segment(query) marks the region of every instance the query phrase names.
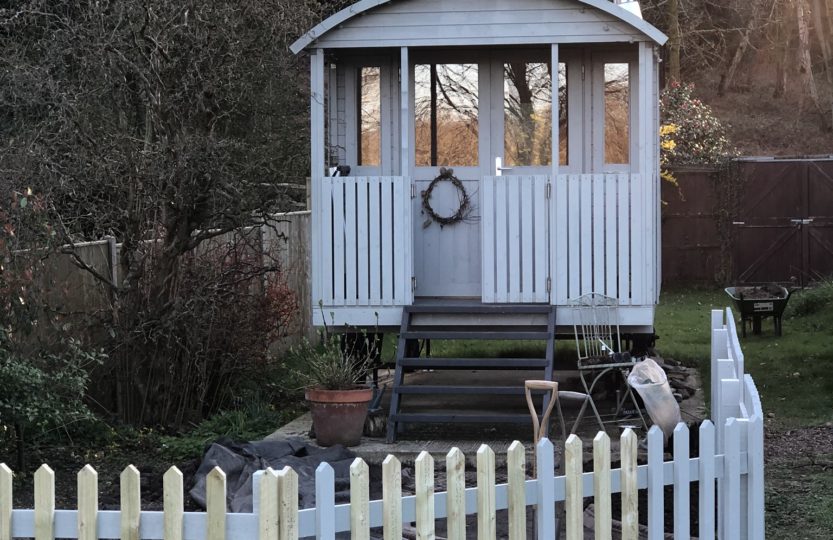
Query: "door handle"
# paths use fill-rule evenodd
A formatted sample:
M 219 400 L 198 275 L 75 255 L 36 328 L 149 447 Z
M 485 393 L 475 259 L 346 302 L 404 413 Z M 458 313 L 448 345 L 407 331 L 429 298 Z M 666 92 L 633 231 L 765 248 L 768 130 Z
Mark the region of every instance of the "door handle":
M 503 161 L 501 157 L 495 157 L 495 176 L 502 176 L 502 171 L 509 171 L 513 170 L 513 167 L 503 167 Z
M 795 218 L 797 219 L 792 219 L 790 220 L 792 224 L 799 225 L 808 225 L 812 224 L 813 220 L 813 218 L 801 219 L 803 218 Z

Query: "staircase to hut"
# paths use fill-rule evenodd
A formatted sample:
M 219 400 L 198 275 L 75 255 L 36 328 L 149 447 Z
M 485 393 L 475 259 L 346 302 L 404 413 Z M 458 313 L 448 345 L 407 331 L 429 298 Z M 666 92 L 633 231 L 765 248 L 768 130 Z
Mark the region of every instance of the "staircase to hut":
M 555 354 L 555 307 L 547 305 L 522 305 L 467 303 L 426 303 L 404 307 L 399 337 L 387 430 L 387 442 L 392 443 L 406 426 L 414 424 L 495 424 L 500 423 L 531 424 L 531 417 L 525 406 L 523 379 L 539 379 L 552 380 Z M 544 344 L 544 354 L 525 354 L 514 357 L 452 357 L 431 355 L 431 344 L 449 340 L 482 341 L 512 340 Z M 430 377 L 414 377 L 414 371 L 431 371 Z

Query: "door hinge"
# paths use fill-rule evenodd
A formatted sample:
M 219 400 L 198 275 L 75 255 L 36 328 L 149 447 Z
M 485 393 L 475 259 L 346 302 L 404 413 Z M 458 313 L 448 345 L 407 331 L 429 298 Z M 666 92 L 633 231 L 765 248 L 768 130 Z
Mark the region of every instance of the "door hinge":
M 551 293 L 552 285 L 552 281 L 550 277 L 549 276 L 546 280 L 546 291 L 547 293 Z
M 416 291 L 417 284 L 417 281 L 415 277 L 412 277 L 411 280 L 412 293 Z
M 584 63 L 582 63 L 581 68 L 581 80 L 584 81 L 585 79 L 585 77 L 586 67 Z
M 411 199 L 417 198 L 416 197 L 416 186 L 413 182 L 412 184 L 411 182 L 410 189 L 411 187 L 410 194 Z
M 549 181 L 546 185 L 545 198 L 549 200 L 551 198 L 552 190 L 552 185 Z

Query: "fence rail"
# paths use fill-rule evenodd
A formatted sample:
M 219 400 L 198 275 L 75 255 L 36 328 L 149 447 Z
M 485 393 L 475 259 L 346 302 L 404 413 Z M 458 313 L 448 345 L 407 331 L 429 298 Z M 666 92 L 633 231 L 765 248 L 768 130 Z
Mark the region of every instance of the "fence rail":
M 565 444 L 563 476 L 556 474 L 554 444 L 545 438 L 535 447 L 536 478 L 527 478 L 525 447 L 519 442 L 512 443 L 507 455 L 507 483 L 497 484 L 494 452 L 484 444 L 477 453 L 476 486 L 465 486 L 465 457 L 455 448 L 446 457 L 446 491 L 435 491 L 434 457 L 423 451 L 415 461 L 415 493 L 403 496 L 401 465 L 395 456 L 387 456 L 382 467 L 383 499 L 370 501 L 368 465 L 359 458 L 351 465 L 349 502 L 336 504 L 334 470 L 328 463 L 320 465 L 315 474 L 316 508 L 298 510 L 298 475 L 291 469 L 259 471 L 253 481 L 254 508 L 252 513 L 227 513 L 225 475 L 217 468 L 207 478 L 207 512 L 183 512 L 183 476 L 173 467 L 163 478 L 164 511 L 141 511 L 140 472 L 131 466 L 121 474 L 121 511 L 98 511 L 96 472 L 88 465 L 78 475 L 78 509 L 54 510 L 54 472 L 45 464 L 35 474 L 35 510 L 12 509 L 12 472 L 4 465 L 0 466 L 0 540 L 20 537 L 41 539 L 66 538 L 194 539 L 231 540 L 242 539 L 285 540 L 303 537 L 334 539 L 337 533 L 350 531 L 353 539 L 370 539 L 371 529 L 382 529 L 385 540 L 402 539 L 403 523 L 415 523 L 418 538 L 434 538 L 436 519 L 447 519 L 448 539 L 462 539 L 473 533 L 480 539 L 496 539 L 499 510 L 510 539 L 525 539 L 533 514 L 538 539 L 555 538 L 557 503 L 563 502 L 567 540 L 585 539 L 584 502 L 591 497 L 595 508 L 593 530 L 596 539 L 610 539 L 614 520 L 620 520 L 623 540 L 640 537 L 639 516 L 645 512 L 649 540 L 665 538 L 666 504 L 673 516 L 673 537 L 679 540 L 696 535 L 701 539 L 764 539 L 763 470 L 763 414 L 753 380 L 743 372 L 743 360 L 731 310 L 712 312 L 713 421 L 707 420 L 698 427 L 697 457 L 691 457 L 689 427 L 680 423 L 674 431 L 672 460 L 665 461 L 665 435 L 654 425 L 647 435 L 647 464 L 638 463 L 636 433 L 626 429 L 619 441 L 619 467 L 612 468 L 610 437 L 601 431 L 593 440 L 593 471 L 584 471 L 582 440 L 572 434 Z M 466 531 L 466 515 L 477 514 L 476 530 Z M 692 531 L 689 517 L 696 508 L 698 530 Z M 619 510 L 613 515 L 613 494 L 621 494 Z M 647 508 L 638 504 L 641 490 L 647 493 Z M 673 497 L 666 500 L 665 486 L 673 486 Z M 693 484 L 698 484 L 696 501 L 691 497 Z

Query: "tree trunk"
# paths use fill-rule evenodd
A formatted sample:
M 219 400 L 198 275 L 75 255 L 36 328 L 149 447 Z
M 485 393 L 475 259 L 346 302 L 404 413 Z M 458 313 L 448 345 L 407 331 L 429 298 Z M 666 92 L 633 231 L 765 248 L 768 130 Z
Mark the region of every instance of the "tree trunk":
M 719 95 L 724 95 L 727 89 L 731 89 L 737 70 L 750 44 L 750 37 L 754 20 L 750 20 L 749 24 L 743 33 L 740 42 L 733 58 L 726 72 L 721 79 L 718 89 Z
M 776 65 L 773 98 L 777 99 L 782 98 L 786 95 L 787 73 L 787 69 L 789 58 L 789 19 L 790 12 L 785 3 L 778 6 L 776 17 L 776 33 L 775 42 Z
M 822 0 L 813 0 L 813 11 L 816 34 L 822 53 L 829 97 L 828 107 L 827 128 L 833 127 L 833 63 L 831 51 L 830 39 L 832 34 L 830 28 L 826 27 L 823 15 L 823 11 Z M 825 5 L 829 10 L 833 5 L 833 1 L 828 0 Z M 833 23 L 833 20 L 828 18 L 827 23 Z
M 799 70 L 802 86 L 800 97 L 800 110 L 804 109 L 804 101 L 808 95 L 817 111 L 821 110 L 818 93 L 815 84 L 812 67 L 809 38 L 809 10 L 805 0 L 797 0 L 797 22 L 799 34 L 798 47 L 798 60 Z
M 669 81 L 679 81 L 681 76 L 680 54 L 681 42 L 681 35 L 679 21 L 679 0 L 668 0 L 667 22 L 668 26 L 669 65 L 668 72 Z

